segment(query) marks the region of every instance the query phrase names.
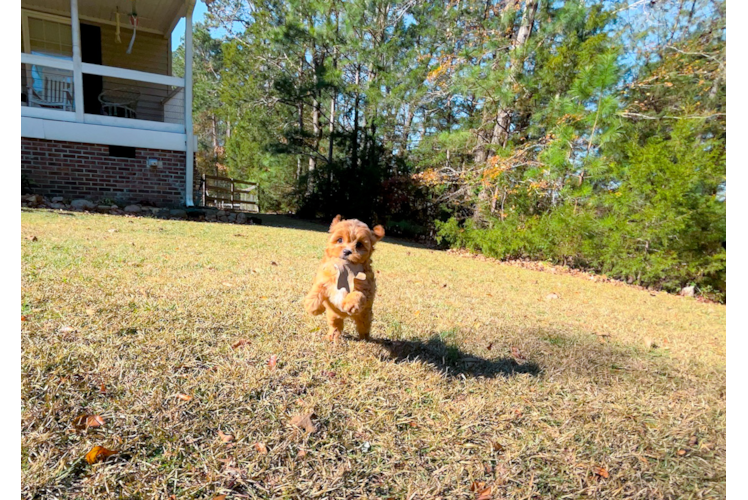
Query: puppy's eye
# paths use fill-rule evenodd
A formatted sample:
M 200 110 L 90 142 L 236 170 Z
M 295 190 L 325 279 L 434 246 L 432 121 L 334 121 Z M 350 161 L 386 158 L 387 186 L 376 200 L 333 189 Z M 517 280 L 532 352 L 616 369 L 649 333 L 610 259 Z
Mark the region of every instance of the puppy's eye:
M 342 238 L 338 238 L 337 242 L 335 242 L 339 244 L 343 242 L 343 239 Z
M 363 243 L 359 241 L 360 242 L 357 242 L 356 248 L 358 249 L 362 249 L 364 247 Z

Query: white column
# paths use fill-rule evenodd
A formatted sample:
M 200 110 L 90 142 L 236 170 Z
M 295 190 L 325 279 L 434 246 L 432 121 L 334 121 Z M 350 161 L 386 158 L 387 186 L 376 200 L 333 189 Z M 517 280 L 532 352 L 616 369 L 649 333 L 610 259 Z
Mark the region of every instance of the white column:
M 84 116 L 84 104 L 82 74 L 82 57 L 81 52 L 80 29 L 77 0 L 70 0 L 71 10 L 71 21 L 73 49 L 73 67 L 74 101 L 76 120 L 78 122 L 83 122 Z
M 192 115 L 193 93 L 193 48 L 192 17 L 194 6 L 194 2 L 186 0 L 185 31 L 185 47 L 184 104 L 186 141 L 185 206 L 194 206 L 193 198 L 194 142 Z

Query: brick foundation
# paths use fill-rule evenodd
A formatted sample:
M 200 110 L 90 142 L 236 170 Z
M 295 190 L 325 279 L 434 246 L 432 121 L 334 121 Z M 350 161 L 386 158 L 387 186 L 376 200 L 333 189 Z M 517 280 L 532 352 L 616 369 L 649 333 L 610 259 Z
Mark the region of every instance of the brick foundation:
M 149 203 L 159 206 L 176 206 L 184 204 L 185 167 L 185 152 L 176 151 L 135 148 L 135 158 L 129 158 L 110 156 L 109 145 L 21 138 L 21 171 L 33 182 L 33 192 L 47 196 L 62 196 L 66 198 L 84 198 L 94 201 L 109 199 L 119 204 L 136 203 Z M 157 167 L 147 167 L 147 158 L 158 158 L 161 164 Z M 195 189 L 199 186 L 199 173 L 194 172 Z

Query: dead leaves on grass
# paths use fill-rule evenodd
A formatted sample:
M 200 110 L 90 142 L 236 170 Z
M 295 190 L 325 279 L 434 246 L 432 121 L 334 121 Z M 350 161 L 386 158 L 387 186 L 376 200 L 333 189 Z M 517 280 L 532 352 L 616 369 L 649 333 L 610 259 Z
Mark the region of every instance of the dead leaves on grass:
M 517 360 L 521 361 L 526 359 L 526 357 L 522 354 L 518 348 L 513 346 L 512 348 L 511 346 L 511 354 L 514 359 Z
M 278 356 L 274 354 L 273 356 L 272 354 L 268 360 L 267 364 L 270 370 L 274 370 L 276 368 L 277 364 Z
M 232 349 L 236 349 L 240 347 L 245 346 L 250 344 L 250 341 L 246 339 L 242 338 L 243 339 L 240 339 L 232 345 Z
M 258 442 L 253 445 L 253 448 L 259 453 L 265 456 L 268 452 L 267 446 L 264 443 Z
M 224 434 L 223 431 L 218 431 L 218 437 L 222 439 L 220 440 L 227 444 L 234 443 L 232 442 L 236 441 L 236 437 L 232 434 Z
M 492 497 L 492 486 L 486 486 L 486 483 L 482 481 L 476 481 L 472 483 L 470 490 L 475 493 L 475 500 L 490 500 Z
M 316 431 L 316 427 L 312 421 L 312 418 L 316 416 L 312 411 L 311 413 L 296 415 L 291 420 L 291 424 L 303 429 L 309 434 L 310 434 Z
M 85 430 L 89 428 L 94 428 L 98 427 L 103 426 L 105 422 L 102 416 L 96 415 L 82 414 L 75 418 L 72 423 L 74 428 L 77 430 Z
M 93 464 L 100 460 L 104 460 L 110 456 L 117 454 L 119 452 L 115 451 L 109 450 L 101 446 L 95 446 L 86 454 L 85 459 L 89 464 Z
M 193 398 L 194 397 L 186 394 L 180 393 L 175 396 L 179 399 L 188 402 L 192 400 Z
M 592 470 L 596 475 L 602 478 L 607 479 L 609 478 L 609 473 L 606 468 L 602 467 L 596 467 Z

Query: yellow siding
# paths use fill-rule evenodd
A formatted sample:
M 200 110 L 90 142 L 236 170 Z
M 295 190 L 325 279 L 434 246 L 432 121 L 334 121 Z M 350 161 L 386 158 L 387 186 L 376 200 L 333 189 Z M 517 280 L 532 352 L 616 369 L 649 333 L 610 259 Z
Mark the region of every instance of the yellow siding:
M 117 44 L 115 40 L 115 26 L 101 25 L 102 65 L 166 75 L 169 71 L 169 40 L 160 35 L 141 32 L 137 33 L 131 54 L 126 53 L 132 35 L 132 31 L 126 16 L 122 16 L 121 35 L 121 43 Z M 168 94 L 169 90 L 167 86 L 107 77 L 103 77 L 103 86 L 104 90 L 122 87 L 138 88 L 141 94 L 137 109 L 137 119 L 163 121 L 163 106 L 161 102 Z

